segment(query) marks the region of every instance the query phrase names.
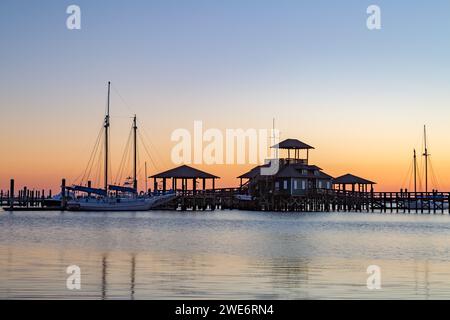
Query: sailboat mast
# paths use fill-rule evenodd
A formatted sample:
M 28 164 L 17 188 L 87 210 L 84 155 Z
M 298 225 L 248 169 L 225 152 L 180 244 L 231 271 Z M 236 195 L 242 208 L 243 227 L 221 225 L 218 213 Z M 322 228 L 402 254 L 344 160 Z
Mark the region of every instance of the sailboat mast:
M 429 156 L 427 146 L 427 140 L 426 127 L 424 124 L 424 147 L 425 151 L 423 155 L 424 155 L 425 159 L 425 191 L 427 194 L 428 190 L 428 158 Z
M 147 162 L 145 162 L 145 193 L 149 192 L 148 191 L 148 187 L 147 172 Z
M 133 187 L 137 192 L 137 130 L 136 115 L 134 115 L 133 122 L 133 133 L 134 143 L 133 162 Z
M 104 126 L 105 130 L 105 161 L 104 170 L 105 168 L 104 177 L 104 187 L 107 192 L 108 189 L 108 175 L 109 167 L 108 169 L 109 159 L 109 152 L 108 148 L 109 142 L 109 135 L 110 117 L 109 113 L 110 107 L 110 82 L 108 82 L 108 89 L 107 106 L 107 110 L 105 118 Z
M 417 193 L 417 160 L 416 151 L 414 148 L 414 165 L 413 163 L 414 167 L 414 192 Z

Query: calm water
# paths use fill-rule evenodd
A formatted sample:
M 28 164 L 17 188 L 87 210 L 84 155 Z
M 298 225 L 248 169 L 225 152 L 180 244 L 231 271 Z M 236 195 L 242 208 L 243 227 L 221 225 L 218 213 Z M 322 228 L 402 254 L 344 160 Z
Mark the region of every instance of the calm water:
M 195 213 L 166 212 L 116 213 L 0 212 L 0 298 L 19 298 L 160 299 L 327 299 L 340 298 L 351 299 L 406 298 L 411 299 L 450 298 L 450 217 L 446 215 L 369 214 L 291 213 L 287 214 L 234 211 L 223 211 Z M 369 265 L 379 265 L 382 273 L 382 290 L 366 289 L 366 270 Z M 66 267 L 77 264 L 81 269 L 81 291 L 71 291 L 66 288 Z

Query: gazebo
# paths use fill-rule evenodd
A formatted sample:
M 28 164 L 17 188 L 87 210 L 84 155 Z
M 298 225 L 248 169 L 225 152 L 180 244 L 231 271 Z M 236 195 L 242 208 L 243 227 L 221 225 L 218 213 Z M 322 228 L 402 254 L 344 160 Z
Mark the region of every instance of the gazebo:
M 287 156 L 287 160 L 291 159 L 296 160 L 300 160 L 300 150 L 306 150 L 306 164 L 308 164 L 309 156 L 309 150 L 313 149 L 315 148 L 299 140 L 295 139 L 287 139 L 271 147 L 277 149 L 287 150 L 288 154 Z M 294 158 L 291 158 L 291 150 L 293 150 L 294 154 Z
M 219 177 L 192 167 L 184 165 L 178 167 L 159 173 L 149 177 L 154 179 L 154 191 L 158 191 L 158 178 L 160 182 L 162 179 L 162 191 L 166 192 L 167 188 L 167 184 L 168 180 L 172 180 L 171 181 L 172 190 L 177 190 L 178 181 L 181 181 L 181 189 L 184 194 L 188 189 L 188 181 L 191 181 L 192 185 L 192 190 L 195 194 L 197 191 L 197 180 L 202 180 L 202 191 L 206 190 L 206 183 L 209 179 L 212 183 L 211 187 L 214 191 L 215 187 L 215 180 L 220 178 Z
M 333 184 L 337 190 L 341 190 L 346 191 L 346 189 L 347 185 L 351 185 L 351 191 L 356 191 L 356 185 L 358 189 L 358 192 L 368 192 L 368 187 L 370 184 L 370 191 L 373 191 L 373 186 L 377 183 L 351 174 L 347 174 L 342 176 L 341 176 L 333 180 Z

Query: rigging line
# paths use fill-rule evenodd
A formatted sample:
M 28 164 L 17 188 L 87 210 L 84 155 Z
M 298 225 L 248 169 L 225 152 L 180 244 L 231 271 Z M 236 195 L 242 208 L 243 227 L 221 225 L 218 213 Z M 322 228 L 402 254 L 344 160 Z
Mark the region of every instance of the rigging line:
M 111 85 L 111 86 L 115 92 L 116 94 L 117 92 L 117 94 L 124 104 L 128 109 L 130 112 L 134 114 L 135 113 L 130 106 L 123 97 L 118 90 L 114 85 Z
M 89 180 L 91 176 L 91 173 L 94 169 L 94 173 L 96 172 L 96 168 L 98 167 L 101 162 L 101 158 L 97 156 L 100 152 L 101 154 L 101 148 L 97 148 L 93 159 L 86 175 L 81 182 L 82 185 L 84 181 L 84 179 Z M 95 179 L 95 176 L 94 177 Z
M 73 181 L 76 183 L 78 182 L 81 177 L 82 179 L 82 177 L 84 174 L 86 170 L 86 167 L 83 172 L 82 170 L 79 175 L 74 179 L 70 180 Z M 94 145 L 94 149 L 96 144 L 97 144 L 97 139 L 98 141 L 99 137 L 101 134 L 102 127 L 101 127 L 95 143 Z M 86 149 L 89 147 L 87 146 L 86 146 L 82 149 Z M 91 153 L 90 157 L 92 156 L 93 149 L 92 151 L 91 149 Z M 89 166 L 89 162 L 88 160 L 88 164 Z M 88 159 L 90 160 L 90 158 Z
M 155 150 L 155 154 L 157 159 L 160 163 L 163 163 L 162 159 L 159 153 L 157 148 L 155 146 L 150 138 L 149 138 L 150 136 L 145 128 L 145 126 L 141 123 L 139 123 L 140 127 L 143 130 L 139 130 L 143 132 L 143 137 L 145 137 L 149 143 L 149 144 L 153 151 L 154 150 Z M 143 140 L 142 142 L 144 145 L 144 139 L 141 140 Z
M 97 168 L 101 168 L 103 164 L 103 156 L 104 150 L 103 146 L 101 146 L 99 145 L 94 156 L 94 158 L 86 178 L 89 179 L 90 179 L 92 170 L 94 171 L 93 176 L 94 174 L 94 179 L 96 179 L 96 176 L 95 175 L 97 170 L 101 170 Z M 99 185 L 99 178 L 97 182 L 97 180 L 94 180 L 95 184 L 98 185 Z
M 140 160 L 140 156 L 139 149 L 137 149 L 137 156 L 136 154 L 137 159 L 136 164 L 138 170 L 139 166 Z M 137 169 L 136 175 L 136 179 L 139 186 L 139 181 L 140 181 L 142 180 L 138 179 L 140 172 L 139 173 Z M 136 192 L 139 188 L 137 185 L 137 189 Z
M 431 174 L 432 180 L 433 185 L 434 183 L 435 188 L 439 190 L 440 188 L 439 182 L 435 173 L 432 161 L 430 156 L 429 161 Z
M 125 178 L 124 179 L 125 181 L 129 179 L 130 175 L 126 174 L 129 173 L 130 173 L 131 170 L 129 165 L 131 161 L 131 146 L 127 152 L 127 156 L 125 158 L 124 169 L 120 178 L 121 181 L 122 179 L 122 175 L 125 174 Z M 125 172 L 126 171 L 128 172 Z
M 115 181 L 114 179 L 114 184 L 116 184 L 117 185 L 120 181 L 122 177 L 124 166 L 125 158 L 128 154 L 129 149 L 130 147 L 131 137 L 132 131 L 130 131 L 128 137 L 124 150 L 121 161 L 120 162 L 117 175 Z
M 100 148 L 99 156 L 94 169 L 94 184 L 98 186 L 100 185 L 101 172 L 103 172 L 103 167 L 101 159 L 103 158 L 103 156 L 104 152 L 102 148 Z
M 98 152 L 101 139 L 102 136 L 104 131 L 104 128 L 102 127 L 99 132 L 96 142 L 90 156 L 89 160 L 82 178 L 80 182 L 80 184 L 81 186 L 83 182 L 90 177 L 90 174 L 92 170 L 93 165 L 96 159 L 96 156 Z
M 99 148 L 98 157 L 95 162 L 95 166 L 93 168 L 93 177 L 95 185 L 99 186 L 100 184 L 101 171 L 102 173 L 103 171 L 103 165 L 104 165 L 102 160 L 104 152 L 103 148 Z M 89 172 L 89 176 L 90 178 L 90 174 Z
M 409 178 L 407 177 L 411 178 L 411 174 L 413 174 L 412 170 L 414 163 L 414 159 L 411 164 L 410 162 L 410 165 L 406 174 L 406 177 L 405 175 L 402 183 L 402 185 L 401 183 L 402 188 L 406 186 L 406 180 Z
M 155 169 L 159 171 L 159 168 L 155 163 L 145 144 L 142 144 L 150 160 L 150 161 Z M 138 131 L 139 135 L 142 141 L 142 134 L 141 136 L 140 131 Z
M 81 184 L 84 180 L 86 173 L 91 163 L 94 153 L 97 148 L 103 131 L 103 127 L 100 128 L 100 129 L 94 145 L 94 146 L 91 151 L 89 159 L 86 166 L 84 170 L 77 178 L 72 181 L 75 181 L 77 184 L 78 180 Z M 82 179 L 79 181 L 80 178 Z

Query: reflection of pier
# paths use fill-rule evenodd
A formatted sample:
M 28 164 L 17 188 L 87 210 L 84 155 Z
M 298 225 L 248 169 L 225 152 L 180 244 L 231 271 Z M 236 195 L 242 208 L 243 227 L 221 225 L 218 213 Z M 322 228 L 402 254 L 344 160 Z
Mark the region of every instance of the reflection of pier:
M 105 253 L 102 257 L 102 264 L 101 285 L 101 296 L 102 300 L 106 300 L 107 298 L 107 290 L 108 282 L 107 284 L 108 267 L 107 256 Z M 135 295 L 135 289 L 136 267 L 136 255 L 132 253 L 131 260 L 130 282 L 130 299 L 134 301 Z
M 131 284 L 130 289 L 130 299 L 133 300 L 134 300 L 135 288 L 135 276 L 136 262 L 136 258 L 134 254 L 132 255 L 131 264 L 131 276 L 130 280 Z
M 102 284 L 101 288 L 102 298 L 104 301 L 106 298 L 107 278 L 106 280 L 107 270 L 107 258 L 105 254 L 102 258 Z

